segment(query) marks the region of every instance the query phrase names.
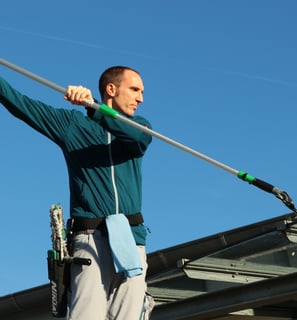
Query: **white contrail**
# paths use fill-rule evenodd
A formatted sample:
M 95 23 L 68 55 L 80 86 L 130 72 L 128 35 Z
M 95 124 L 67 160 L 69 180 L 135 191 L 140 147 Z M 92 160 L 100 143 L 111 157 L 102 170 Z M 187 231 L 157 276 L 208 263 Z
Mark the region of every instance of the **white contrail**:
M 296 82 L 292 82 L 281 80 L 271 78 L 259 75 L 257 75 L 241 72 L 223 69 L 215 68 L 206 68 L 206 69 L 214 72 L 218 72 L 232 75 L 239 76 L 256 80 L 260 80 L 264 81 L 278 84 L 286 86 L 297 86 L 297 84 Z
M 103 49 L 107 51 L 123 54 L 127 55 L 131 55 L 141 57 L 153 59 L 157 59 L 156 57 L 148 56 L 144 54 L 132 52 L 116 49 L 115 49 L 101 45 L 75 40 L 68 39 L 56 36 L 48 35 L 34 32 L 17 29 L 3 26 L 0 26 L 0 29 L 7 31 L 18 33 L 21 33 L 32 36 L 36 36 L 38 37 L 56 41 L 60 41 L 68 43 L 86 47 L 98 49 L 102 50 Z
M 164 57 L 157 57 L 140 53 L 132 52 L 121 50 L 115 49 L 101 45 L 75 40 L 68 39 L 56 36 L 49 35 L 28 31 L 18 29 L 4 26 L 0 26 L 0 29 L 7 31 L 26 34 L 27 35 L 35 36 L 47 39 L 56 41 L 60 41 L 72 44 L 81 46 L 109 51 L 127 55 L 131 55 L 148 59 L 164 61 Z M 292 87 L 297 86 L 297 82 L 293 82 L 275 79 L 259 75 L 251 74 L 243 72 L 234 71 L 226 69 L 206 67 L 199 67 L 202 69 L 218 73 L 221 73 L 256 80 L 268 82 L 285 86 L 289 86 Z M 166 61 L 174 63 L 178 61 L 170 58 L 166 57 Z
M 48 39 L 53 40 L 66 42 L 78 45 L 96 48 L 99 49 L 106 49 L 106 47 L 98 45 L 80 41 L 67 39 L 60 37 L 49 35 L 33 32 L 17 29 L 8 27 L 0 26 L 0 29 L 12 32 L 21 33 L 33 36 L 37 36 L 39 37 Z

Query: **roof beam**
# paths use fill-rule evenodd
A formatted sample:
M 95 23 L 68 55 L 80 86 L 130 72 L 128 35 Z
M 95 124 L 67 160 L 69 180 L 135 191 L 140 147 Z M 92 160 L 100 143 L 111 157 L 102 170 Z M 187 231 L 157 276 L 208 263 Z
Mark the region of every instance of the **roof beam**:
M 194 279 L 199 279 L 220 281 L 240 283 L 249 283 L 287 274 L 296 272 L 296 268 L 249 262 L 236 259 L 226 259 L 210 257 L 203 258 L 188 262 L 184 260 L 179 262 L 179 266 L 183 268 L 183 270 L 188 277 Z
M 198 320 L 214 319 L 218 317 L 226 316 L 230 313 L 248 309 L 254 309 L 260 307 L 267 306 L 285 301 L 297 300 L 297 272 L 287 275 L 273 278 L 244 285 L 203 294 L 190 298 L 156 306 L 153 312 L 151 319 L 156 320 L 172 319 L 181 320 Z

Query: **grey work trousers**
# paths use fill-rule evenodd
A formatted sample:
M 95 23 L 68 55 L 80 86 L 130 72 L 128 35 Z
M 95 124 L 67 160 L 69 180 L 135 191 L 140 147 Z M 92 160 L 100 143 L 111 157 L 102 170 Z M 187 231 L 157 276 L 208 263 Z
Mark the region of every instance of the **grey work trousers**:
M 145 246 L 137 246 L 143 265 L 143 274 L 132 278 L 126 278 L 123 273 L 115 274 L 111 253 L 107 236 L 97 229 L 94 234 L 80 234 L 75 236 L 73 240 L 73 253 L 74 257 L 89 258 L 93 261 L 90 266 L 71 265 L 71 280 L 70 287 L 68 320 L 133 320 L 148 319 L 148 315 L 145 316 L 143 309 L 146 292 L 145 274 L 147 269 Z

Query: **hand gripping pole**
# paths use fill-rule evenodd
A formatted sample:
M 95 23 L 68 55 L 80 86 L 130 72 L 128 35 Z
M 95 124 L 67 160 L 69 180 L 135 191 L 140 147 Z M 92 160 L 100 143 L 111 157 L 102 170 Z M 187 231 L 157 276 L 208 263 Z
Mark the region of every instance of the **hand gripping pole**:
M 209 157 L 204 154 L 199 152 L 161 134 L 135 122 L 132 120 L 120 114 L 115 110 L 104 104 L 99 104 L 92 101 L 84 101 L 84 105 L 89 108 L 92 108 L 107 116 L 111 117 L 129 125 L 142 131 L 167 143 L 201 159 L 222 169 L 236 176 L 240 179 L 249 183 L 265 191 L 273 194 L 291 210 L 297 213 L 297 209 L 295 208 L 294 203 L 287 193 L 268 183 L 252 176 L 245 172 L 237 170 L 218 161 Z M 5 66 L 34 80 L 43 84 L 63 94 L 66 94 L 66 89 L 25 69 L 22 68 L 4 59 L 0 58 L 0 64 Z

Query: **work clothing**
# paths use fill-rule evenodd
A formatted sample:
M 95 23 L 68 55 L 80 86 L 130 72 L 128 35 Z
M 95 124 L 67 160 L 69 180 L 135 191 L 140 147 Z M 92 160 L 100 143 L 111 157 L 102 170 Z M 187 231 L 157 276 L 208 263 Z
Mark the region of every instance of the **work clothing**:
M 91 118 L 76 110 L 60 109 L 30 98 L 17 91 L 5 79 L 0 78 L 0 101 L 8 111 L 51 140 L 60 147 L 64 155 L 69 175 L 70 201 L 70 218 L 88 218 L 105 217 L 112 214 L 122 213 L 126 215 L 132 215 L 141 212 L 142 185 L 141 170 L 142 158 L 152 139 L 150 135 L 117 120 L 103 115 L 97 110 Z M 122 274 L 115 274 L 111 260 L 111 255 L 108 242 L 100 230 L 96 230 L 93 234 L 77 234 L 74 238 L 74 255 L 92 258 L 91 266 L 71 265 L 71 287 L 69 320 L 79 320 L 83 319 L 94 320 L 122 319 L 138 320 L 142 307 L 146 289 L 145 279 L 146 267 L 146 257 L 144 247 L 146 243 L 146 229 L 142 223 L 137 225 L 131 225 L 132 232 L 143 262 L 143 274 L 132 278 L 124 278 Z M 150 123 L 143 117 L 136 116 L 130 119 L 151 129 Z
M 22 120 L 39 132 L 46 136 L 60 147 L 64 155 L 69 175 L 70 199 L 70 217 L 92 218 L 101 217 L 116 213 L 133 214 L 141 212 L 142 192 L 141 164 L 143 156 L 152 139 L 150 135 L 119 121 L 103 115 L 97 110 L 92 119 L 79 111 L 54 108 L 40 101 L 34 100 L 23 95 L 9 85 L 4 79 L 0 78 L 0 102 L 16 117 Z M 131 226 L 136 243 L 140 245 L 145 245 L 146 235 L 146 228 L 142 225 Z M 144 117 L 136 116 L 131 120 L 150 128 L 150 124 Z
M 75 284 L 70 295 L 71 299 L 70 304 L 72 307 L 69 316 L 69 320 L 85 319 L 92 320 L 133 320 L 146 319 L 145 314 L 148 310 L 144 310 L 142 318 L 140 318 L 144 302 L 146 289 L 145 276 L 147 267 L 145 250 L 145 246 L 137 246 L 143 266 L 143 274 L 130 278 L 125 278 L 123 273 L 115 274 L 112 258 L 107 237 L 99 229 L 93 234 L 80 234 L 74 237 L 74 255 L 83 258 L 91 259 L 93 263 L 89 266 L 73 265 L 71 274 L 72 280 Z M 105 313 L 108 309 L 108 314 Z

